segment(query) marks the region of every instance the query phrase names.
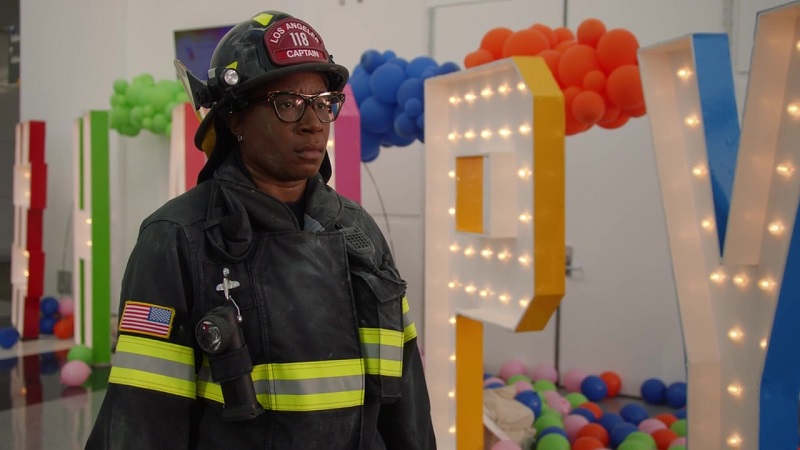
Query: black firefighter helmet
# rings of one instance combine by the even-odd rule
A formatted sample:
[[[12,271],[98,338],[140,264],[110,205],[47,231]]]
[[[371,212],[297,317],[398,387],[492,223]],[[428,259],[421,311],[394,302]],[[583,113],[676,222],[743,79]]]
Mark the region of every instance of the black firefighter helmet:
[[[209,108],[195,135],[195,145],[207,154],[208,160],[198,177],[198,183],[210,178],[236,143],[224,120],[231,112],[245,107],[253,89],[267,82],[293,73],[315,71],[323,73],[326,77],[329,91],[339,91],[344,88],[349,76],[348,70],[343,66],[334,63],[332,56],[327,51],[320,35],[308,24],[285,13],[277,11],[264,11],[235,26],[220,40],[211,57],[207,81],[201,81],[178,60],[174,61],[179,76],[196,109]],[[327,153],[320,171],[327,182],[332,172]]]

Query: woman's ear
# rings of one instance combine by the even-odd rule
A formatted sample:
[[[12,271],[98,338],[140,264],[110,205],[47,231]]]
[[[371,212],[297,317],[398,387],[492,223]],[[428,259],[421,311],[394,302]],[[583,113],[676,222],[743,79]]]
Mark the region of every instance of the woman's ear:
[[[233,135],[237,136],[242,134],[242,124],[240,115],[236,112],[233,112],[227,116],[226,121],[226,125]]]

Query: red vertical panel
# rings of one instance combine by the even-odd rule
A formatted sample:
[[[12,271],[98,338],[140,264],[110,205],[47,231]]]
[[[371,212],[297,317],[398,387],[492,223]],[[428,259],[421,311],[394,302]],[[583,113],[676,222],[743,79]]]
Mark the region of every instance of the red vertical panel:
[[[25,247],[29,252],[39,252],[43,250],[42,242],[43,228],[43,209],[29,209],[27,212],[27,227],[26,234],[27,232]]]
[[[31,169],[30,202],[30,209],[43,210],[46,206],[47,167],[44,163],[30,161]]]
[[[44,156],[45,138],[45,123],[40,121],[29,121],[29,161],[32,163],[39,163],[44,164],[45,162]]]

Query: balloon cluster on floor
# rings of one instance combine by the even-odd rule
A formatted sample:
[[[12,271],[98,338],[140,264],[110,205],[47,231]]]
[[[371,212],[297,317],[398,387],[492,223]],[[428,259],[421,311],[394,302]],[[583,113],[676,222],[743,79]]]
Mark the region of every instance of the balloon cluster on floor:
[[[434,76],[442,75],[460,70],[457,64],[450,62],[439,65],[434,59],[427,56],[417,57],[409,61],[399,57],[391,50],[382,52],[372,49],[364,52],[353,71],[349,82],[359,108],[361,120],[361,160],[366,163],[378,158],[380,147],[407,146],[417,140],[424,142],[424,80]]]
[[[597,375],[590,375],[579,369],[573,369],[561,374],[550,364],[539,364],[530,371],[521,361],[513,359],[504,363],[498,375],[484,374],[484,389],[505,389],[512,385],[516,393],[514,399],[526,406],[534,413],[535,438],[531,448],[537,450],[602,450],[606,449],[627,450],[686,450],[686,409],[677,409],[652,415],[639,402],[616,400],[613,412],[602,401],[617,396],[622,386],[620,376],[611,370]],[[658,379],[651,379],[642,384],[642,393],[646,403],[663,404],[683,408],[686,403],[685,383],[674,383],[668,387]],[[523,444],[507,439],[494,444],[491,450],[521,450]],[[557,385],[560,376],[561,390]],[[672,388],[674,393],[666,394]],[[674,399],[667,400],[670,394]]]
[[[67,355],[67,361],[60,370],[60,382],[65,385],[71,387],[76,387],[80,386],[87,381],[92,372],[91,364],[93,363],[93,351],[88,347],[84,345],[76,345],[70,349]]]
[[[46,296],[40,300],[40,309],[41,313],[40,320],[40,333],[44,335],[54,335],[60,339],[67,339],[72,337],[74,333],[74,300],[70,296],[65,296],[58,299],[52,296]]]
[[[544,59],[564,93],[566,122],[566,135],[572,135],[586,131],[595,125],[607,129],[621,128],[632,117],[640,117],[646,113],[637,56],[639,45],[636,38],[630,31],[618,28],[607,31],[604,23],[597,19],[587,19],[580,24],[575,33],[566,27],[552,28],[538,22],[529,28],[516,31],[503,27],[493,28],[484,34],[479,49],[466,55],[464,62],[466,69],[511,56],[538,56]]]
[[[180,82],[173,80],[161,80],[156,82],[150,74],[142,74],[135,77],[129,82],[123,79],[116,79],[113,84],[113,93],[110,98],[111,107],[110,116],[110,127],[125,136],[137,136],[143,128],[155,134],[169,136],[171,131],[172,110],[176,105],[190,101]]]

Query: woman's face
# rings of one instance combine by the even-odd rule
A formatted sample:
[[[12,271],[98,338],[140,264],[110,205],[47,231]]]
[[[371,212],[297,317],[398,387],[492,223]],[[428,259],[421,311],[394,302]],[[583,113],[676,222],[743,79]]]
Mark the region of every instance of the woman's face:
[[[257,101],[231,116],[229,123],[231,131],[243,139],[239,142],[242,158],[251,175],[258,184],[287,187],[303,182],[318,172],[324,157],[330,130],[330,124],[321,122],[312,110],[311,105],[307,105],[303,114],[298,122],[288,123],[279,119],[271,102]],[[313,72],[291,74],[266,84],[253,93],[253,98],[275,91],[290,91],[302,94],[318,94],[327,91],[325,80],[322,74]]]

